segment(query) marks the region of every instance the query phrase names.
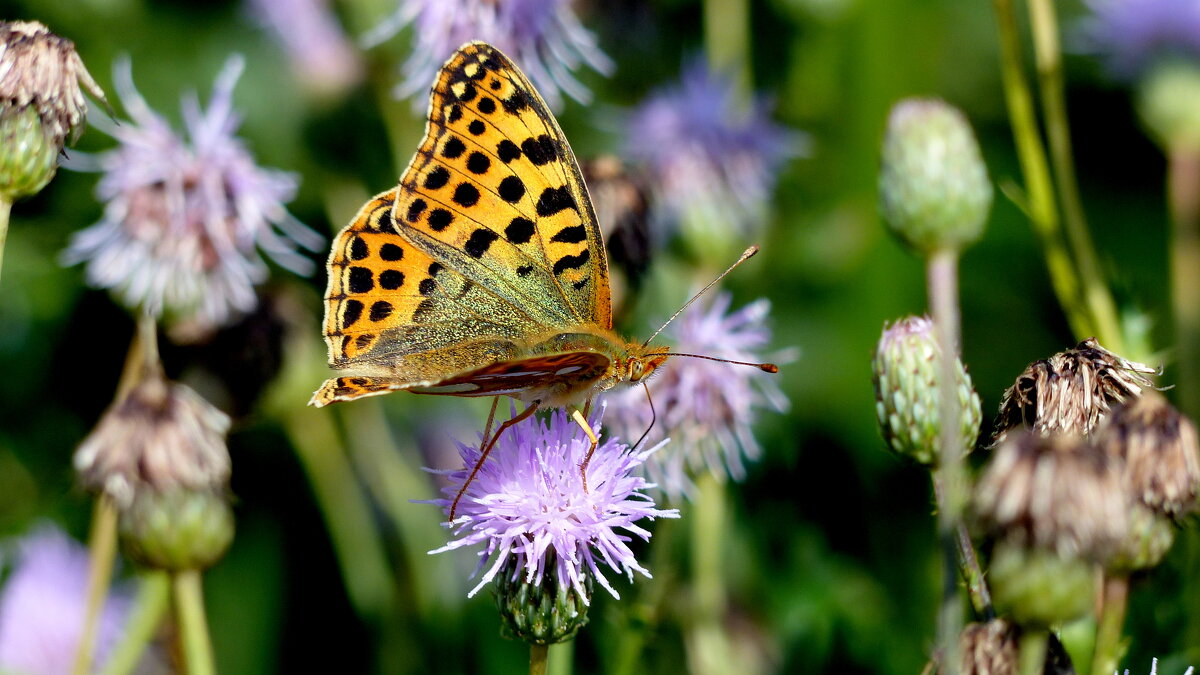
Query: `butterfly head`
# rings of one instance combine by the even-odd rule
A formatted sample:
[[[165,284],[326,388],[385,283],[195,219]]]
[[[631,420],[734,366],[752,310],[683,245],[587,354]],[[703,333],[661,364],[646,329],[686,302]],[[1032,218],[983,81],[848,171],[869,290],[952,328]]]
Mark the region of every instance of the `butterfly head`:
[[[668,347],[643,347],[639,345],[630,345],[631,349],[630,354],[625,364],[625,380],[632,384],[638,383],[649,377],[668,357]]]

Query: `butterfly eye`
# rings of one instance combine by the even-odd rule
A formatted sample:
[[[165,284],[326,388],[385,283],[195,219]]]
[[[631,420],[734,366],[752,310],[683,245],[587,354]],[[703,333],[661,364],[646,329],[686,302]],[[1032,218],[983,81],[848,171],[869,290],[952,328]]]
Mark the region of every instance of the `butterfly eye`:
[[[644,376],[644,364],[640,359],[632,358],[629,363],[629,378],[631,382],[637,382]]]

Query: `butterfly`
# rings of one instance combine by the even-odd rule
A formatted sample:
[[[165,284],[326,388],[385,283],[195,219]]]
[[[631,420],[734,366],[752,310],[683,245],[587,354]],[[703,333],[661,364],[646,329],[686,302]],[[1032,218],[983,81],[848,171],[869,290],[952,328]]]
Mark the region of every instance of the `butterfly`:
[[[544,407],[575,406],[574,416],[596,445],[597,439],[577,406],[613,386],[642,382],[671,355],[668,348],[627,341],[613,332],[608,268],[603,239],[578,164],[554,116],[528,79],[511,60],[489,44],[473,41],[458,49],[444,65],[433,84],[425,136],[397,186],[372,198],[336,238],[329,258],[324,329],[331,367],[340,372],[317,389],[309,404],[319,406],[402,390],[416,393],[473,397],[509,395],[526,403],[528,407],[498,428],[481,455],[480,464],[503,430]],[[586,461],[581,471],[586,489]]]

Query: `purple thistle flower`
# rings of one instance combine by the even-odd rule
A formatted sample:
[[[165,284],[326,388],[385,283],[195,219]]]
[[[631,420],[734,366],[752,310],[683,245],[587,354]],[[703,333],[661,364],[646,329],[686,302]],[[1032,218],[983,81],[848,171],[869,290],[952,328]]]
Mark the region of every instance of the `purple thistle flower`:
[[[762,451],[750,430],[760,409],[786,410],[789,403],[774,377],[752,368],[705,360],[677,357],[658,369],[649,387],[658,416],[647,440],[671,437],[671,449],[655,454],[646,464],[650,478],[673,499],[691,494],[694,487],[689,476],[705,468],[717,476],[728,475],[737,481],[745,477],[744,459],[756,460]],[[763,298],[729,314],[731,295],[721,292],[707,306],[686,312],[664,331],[674,352],[716,356],[740,361],[759,362],[763,360],[761,351],[770,341],[770,332],[764,323],[771,305]],[[652,417],[644,389],[636,387],[607,395],[610,427],[625,438],[639,438],[650,426]],[[774,355],[777,362],[791,360],[791,352]]]
[[[1114,75],[1123,78],[1134,78],[1158,61],[1175,57],[1200,61],[1200,3],[1195,0],[1087,0],[1093,13],[1080,22],[1080,41],[1084,50],[1101,57]]]
[[[650,573],[639,564],[627,543],[635,536],[647,541],[652,534],[636,523],[644,518],[678,518],[678,510],[659,510],[644,490],[653,486],[636,471],[660,446],[637,452],[610,436],[600,442],[588,467],[588,492],[583,492],[579,468],[591,444],[581,428],[560,409],[543,422],[533,416],[505,431],[461,499],[453,526],[457,538],[432,554],[482,544],[477,572],[484,571],[479,583],[468,593],[471,597],[494,578],[511,556],[515,558],[514,571],[523,570],[527,583],[539,584],[545,574],[552,574],[564,588],[569,583],[585,600],[584,579],[589,576],[616,597],[620,597],[603,574],[602,565],[624,574],[632,581],[634,571],[650,578]],[[479,457],[478,445],[458,444],[465,469],[445,473],[453,479],[443,491],[449,498],[433,501],[449,512],[454,497]],[[591,422],[598,434],[602,409]],[[548,552],[553,551],[554,568],[547,569]]]
[[[404,81],[395,89],[398,99],[420,94],[413,104],[425,106],[424,95],[442,63],[462,44],[476,39],[488,42],[507,54],[529,76],[551,108],[559,108],[562,101],[561,92],[582,103],[590,102],[590,92],[573,76],[573,72],[584,64],[601,73],[609,73],[613,64],[598,46],[592,33],[584,28],[570,6],[570,0],[401,0],[397,11],[363,39],[370,46],[386,41],[405,26],[412,26],[412,54],[402,66]]]
[[[129,61],[119,61],[115,70],[116,87],[133,122],[117,126],[97,119],[97,126],[119,141],[119,147],[93,157],[75,157],[73,168],[104,171],[96,193],[106,204],[103,220],[74,235],[62,259],[68,264],[86,262],[89,284],[114,291],[123,302],[161,317],[164,312],[208,326],[218,326],[257,306],[253,285],[266,279],[267,269],[258,249],[286,268],[304,276],[312,271],[312,262],[297,252],[297,244],[316,251],[323,239],[294,219],[283,206],[297,191],[295,175],[257,166],[242,141],[233,135],[241,121],[232,106],[232,91],[245,65],[241,57],[231,57],[218,77],[208,109],[202,110],[194,94],[183,99],[184,137],[176,133],[165,119],[149,107],[134,87]]]
[[[0,591],[0,672],[36,675],[64,675],[71,672],[84,618],[89,561],[88,551],[54,526],[43,526],[5,548],[0,558],[11,571]],[[101,615],[96,663],[103,663],[106,654],[116,642],[130,607],[130,600],[125,592],[115,591],[106,601]]]
[[[336,18],[330,11],[327,0],[248,0],[251,12],[285,50],[296,76],[315,91],[333,93],[340,92],[356,83],[363,75],[363,67],[357,51],[347,38]]]
[[[685,68],[680,82],[652,92],[627,118],[625,156],[646,169],[655,198],[655,220],[671,227],[681,223],[706,229],[727,229],[731,223],[749,235],[760,226],[780,169],[788,159],[805,152],[806,137],[771,121],[766,101],[760,98],[747,102],[739,101],[733,79],[715,74],[699,59]]]

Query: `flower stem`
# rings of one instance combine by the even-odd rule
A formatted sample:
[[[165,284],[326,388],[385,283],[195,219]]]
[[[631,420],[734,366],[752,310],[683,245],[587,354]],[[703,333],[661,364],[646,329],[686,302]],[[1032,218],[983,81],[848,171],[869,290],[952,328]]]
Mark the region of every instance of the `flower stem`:
[[[1077,264],[1083,298],[1099,339],[1113,351],[1124,355],[1125,347],[1115,303],[1102,273],[1087,224],[1074,167],[1066,106],[1061,47],[1055,5],[1052,0],[1027,0],[1039,80],[1039,89],[1056,186],[1061,203],[1066,236]]]
[[[1027,201],[1023,206],[1042,245],[1052,285],[1075,335],[1081,338],[1096,335],[1095,326],[1084,304],[1074,266],[1064,240],[1055,201],[1054,190],[1043,144],[1039,132],[1030,88],[1024,77],[1016,19],[1012,0],[993,0],[997,17],[1001,51],[1001,70],[1008,110],[1022,172],[1026,181]]]
[[[960,573],[965,582],[972,605],[977,616],[989,620],[995,616],[988,586],[966,527],[960,519],[956,526],[957,538],[957,560]],[[944,489],[936,473],[933,477],[935,498],[939,512],[944,508]]]
[[[1038,628],[1030,628],[1021,635],[1019,653],[1020,667],[1020,675],[1043,675],[1049,635],[1046,630]]]
[[[1200,414],[1200,190],[1200,150],[1190,147],[1173,147],[1169,149],[1168,168],[1168,199],[1172,223],[1170,253],[1171,298],[1176,330],[1176,349],[1179,365],[1176,381],[1179,391],[1179,403],[1183,412],[1194,419]]]
[[[938,396],[939,404],[939,461],[935,478],[943,487],[938,522],[938,537],[942,549],[944,582],[938,621],[938,643],[947,675],[957,675],[959,663],[959,637],[963,624],[962,609],[958,591],[958,530],[966,497],[966,491],[961,432],[962,407],[957,394],[957,365],[959,337],[959,321],[957,269],[958,253],[954,250],[942,250],[932,254],[927,261],[928,294],[939,350]]]
[[[548,645],[542,644],[530,643],[530,667],[529,669],[530,675],[546,675],[548,658]]]
[[[1123,647],[1121,637],[1128,599],[1129,581],[1127,576],[1106,575],[1104,579],[1101,615],[1097,629],[1096,642],[1090,674],[1097,675],[1116,672]]]
[[[0,196],[0,271],[2,271],[3,263],[3,257],[9,224],[12,202],[6,197]]]
[[[188,675],[215,675],[215,669],[212,648],[205,615],[202,584],[200,571],[192,569],[175,572],[172,578],[178,626],[180,633],[183,658]]]
[[[117,525],[118,514],[116,506],[108,496],[100,495],[95,503],[89,541],[90,559],[87,598],[84,620],[72,672],[76,675],[85,675],[91,672],[94,652],[98,635],[100,614],[110,585],[116,553]]]
[[[122,636],[100,673],[104,675],[126,675],[133,673],[153,636],[159,627],[168,606],[170,579],[168,573],[160,570],[147,570],[140,575],[139,589],[129,616],[122,630]]]
[[[697,484],[698,497],[692,504],[694,511],[691,520],[690,540],[693,569],[691,615],[688,622],[686,638],[691,672],[701,675],[735,672],[737,668],[731,657],[731,646],[722,627],[726,598],[723,572],[724,550],[729,538],[725,535],[728,515],[724,485],[709,472],[698,477]]]
[[[749,57],[750,31],[750,0],[706,0],[703,4],[704,35],[708,64],[713,70],[726,73],[733,77],[736,90],[747,100],[752,87]]]

